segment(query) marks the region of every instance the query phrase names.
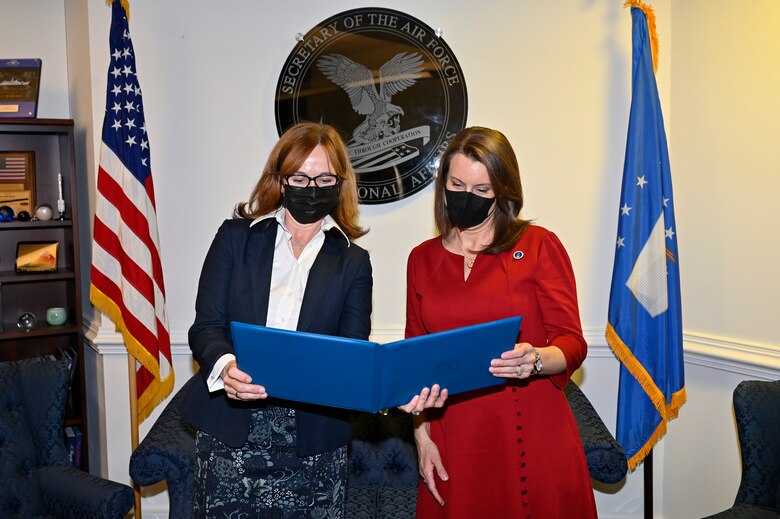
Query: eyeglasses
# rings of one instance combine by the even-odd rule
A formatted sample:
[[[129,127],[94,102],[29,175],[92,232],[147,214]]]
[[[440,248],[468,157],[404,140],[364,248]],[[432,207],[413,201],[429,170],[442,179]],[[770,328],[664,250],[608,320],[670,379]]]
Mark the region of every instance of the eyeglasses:
[[[302,173],[296,173],[283,177],[283,180],[286,185],[296,188],[308,188],[313,181],[318,188],[332,188],[338,185],[342,180],[339,176],[331,174],[321,174],[315,177],[310,177]]]

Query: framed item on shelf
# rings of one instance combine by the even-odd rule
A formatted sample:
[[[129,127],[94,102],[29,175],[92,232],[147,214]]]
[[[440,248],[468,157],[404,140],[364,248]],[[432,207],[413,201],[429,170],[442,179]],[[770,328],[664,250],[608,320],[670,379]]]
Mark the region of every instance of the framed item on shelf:
[[[15,215],[17,215],[22,211],[26,211],[30,214],[34,214],[34,206],[32,200],[31,193],[29,190],[19,191],[4,191],[0,190],[0,205],[5,205],[10,206],[13,210]]]
[[[53,272],[57,270],[57,259],[59,242],[55,241],[40,241],[34,242],[30,241],[28,242],[18,242],[17,249],[15,269],[17,273],[36,272]]]
[[[5,59],[0,61],[0,117],[33,118],[37,117],[37,110],[42,63],[41,59]]]
[[[32,213],[35,207],[35,188],[36,184],[35,173],[35,153],[31,151],[0,151],[0,204],[11,206],[16,213],[23,210]]]

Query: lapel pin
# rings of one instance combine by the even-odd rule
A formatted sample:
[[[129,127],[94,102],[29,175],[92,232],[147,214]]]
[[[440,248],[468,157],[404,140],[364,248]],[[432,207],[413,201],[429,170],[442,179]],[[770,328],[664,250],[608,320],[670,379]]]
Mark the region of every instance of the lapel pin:
[[[516,251],[513,253],[513,257],[516,261],[517,260],[521,259],[524,255],[525,254],[521,251]]]

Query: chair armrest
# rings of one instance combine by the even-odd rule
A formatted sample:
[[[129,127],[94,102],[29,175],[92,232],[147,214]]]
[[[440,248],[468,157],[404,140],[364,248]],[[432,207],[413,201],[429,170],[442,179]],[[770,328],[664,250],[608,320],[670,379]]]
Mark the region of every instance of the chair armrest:
[[[571,381],[563,388],[573,412],[582,441],[590,474],[593,479],[604,483],[613,484],[622,480],[626,475],[628,467],[625,452],[617,442],[587,398],[575,383]]]
[[[195,449],[195,432],[186,424],[179,420],[173,419],[156,422],[151,431],[131,455],[129,467],[129,474],[136,483],[142,486],[149,486],[164,480],[168,480],[169,486],[179,480],[188,478],[191,480],[194,471]]]
[[[166,479],[170,486],[178,481],[187,479],[191,482],[194,470],[195,450],[195,430],[181,418],[181,403],[192,382],[192,378],[171,400],[143,440],[131,455],[129,466],[130,477],[141,486],[152,485]]]
[[[92,475],[70,466],[59,465],[43,467],[35,471],[40,487],[42,499],[49,513],[57,517],[69,517],[83,519],[121,519],[130,511],[134,504],[134,497],[132,487]]]
[[[192,502],[195,460],[195,430],[182,419],[181,408],[184,398],[193,383],[197,383],[197,373],[178,392],[168,404],[149,432],[132,454],[129,465],[129,474],[136,483],[142,486],[152,485],[165,479],[168,489],[170,518],[187,519],[192,516]]]
[[[419,479],[416,450],[413,442],[411,417],[406,414],[395,414],[391,412],[389,416],[360,414],[353,417],[353,438],[350,443],[348,462],[348,480],[345,497],[345,519],[361,519],[368,517],[402,519],[414,519],[416,510],[417,490]]]

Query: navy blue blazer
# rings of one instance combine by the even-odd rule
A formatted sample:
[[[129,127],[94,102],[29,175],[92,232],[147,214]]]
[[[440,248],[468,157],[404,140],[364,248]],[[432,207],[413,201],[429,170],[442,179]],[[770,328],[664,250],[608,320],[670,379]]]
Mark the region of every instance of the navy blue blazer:
[[[231,321],[266,325],[275,239],[278,225],[275,219],[264,220],[251,227],[248,219],[232,219],[224,222],[218,231],[207,254],[200,278],[196,303],[196,319],[189,331],[189,344],[205,383],[194,384],[183,407],[184,418],[198,429],[235,448],[244,445],[249,431],[251,409],[259,405],[281,405],[295,408],[298,439],[298,456],[304,457],[338,448],[349,441],[351,433],[348,411],[332,408],[271,399],[252,402],[238,402],[227,398],[223,391],[209,392],[205,382],[217,360],[226,353],[233,353],[230,326]],[[367,251],[354,244],[350,244],[336,228],[325,233],[325,241],[309,273],[297,330],[366,340],[369,334],[372,303],[372,269]],[[262,385],[262,379],[253,382]]]

